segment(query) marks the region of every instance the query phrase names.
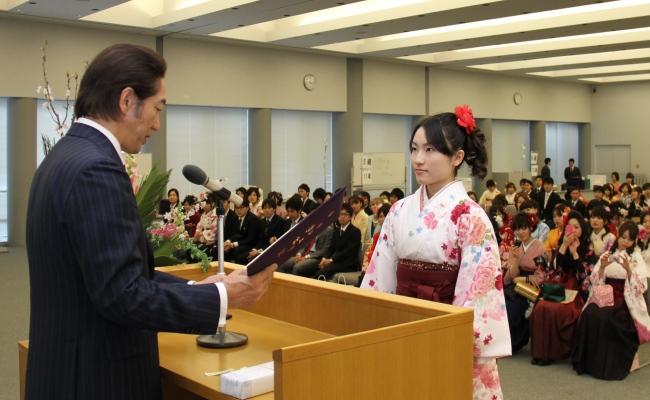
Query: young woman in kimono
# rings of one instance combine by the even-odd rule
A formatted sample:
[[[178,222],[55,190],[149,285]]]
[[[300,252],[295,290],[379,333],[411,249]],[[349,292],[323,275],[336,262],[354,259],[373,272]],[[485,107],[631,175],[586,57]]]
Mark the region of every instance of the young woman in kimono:
[[[510,257],[505,267],[507,268],[504,277],[504,283],[509,286],[515,285],[519,282],[542,284],[545,269],[548,263],[548,256],[544,244],[533,236],[538,227],[539,223],[536,213],[529,214],[521,210],[514,218],[514,229],[520,240],[511,248]],[[512,350],[513,354],[527,345],[530,337],[529,324],[526,313],[530,305],[528,299],[517,294],[513,296],[506,297],[506,308],[510,332]],[[513,294],[514,286],[507,291]]]
[[[572,350],[571,359],[574,368],[578,374],[588,373],[596,378],[606,380],[622,380],[629,374],[638,346],[650,340],[650,318],[643,295],[647,288],[647,268],[640,252],[635,248],[639,230],[638,226],[633,221],[627,221],[619,228],[619,236],[616,240],[611,252],[607,252],[602,255],[589,279],[592,285],[587,303],[581,314],[577,336]],[[608,284],[614,290],[607,296],[604,290]]]
[[[467,162],[474,176],[483,178],[487,172],[484,134],[478,130],[470,109],[466,105],[455,108],[455,113],[443,113],[424,119],[415,128],[411,140],[411,160],[420,188],[412,195],[395,203],[386,218],[377,244],[362,284],[363,288],[446,303],[474,309],[474,368],[473,379],[474,399],[501,399],[502,395],[498,373],[496,359],[510,355],[510,340],[503,291],[500,259],[494,230],[488,217],[480,206],[469,199],[461,181],[455,179],[457,170],[463,162]]]
[[[531,339],[530,346],[532,358],[531,365],[547,366],[558,360],[566,359],[570,356],[575,332],[577,328],[579,317],[589,291],[589,277],[598,259],[594,253],[589,234],[589,227],[580,212],[573,210],[562,216],[560,226],[565,226],[558,241],[559,245],[552,263],[548,267],[545,276],[548,281],[559,277],[558,284],[562,282],[566,289],[579,291],[572,303],[566,304],[539,299],[529,318]]]
[[[599,257],[604,253],[609,251],[617,237],[609,231],[610,213],[604,206],[597,206],[591,212],[590,218],[589,220],[592,231],[591,232],[591,240],[594,247],[594,251],[597,257]]]
[[[502,265],[503,267],[507,262],[510,255],[510,250],[514,242],[515,237],[513,229],[505,223],[507,213],[499,205],[492,205],[489,210],[489,216],[495,220],[498,228],[499,246],[499,252]]]

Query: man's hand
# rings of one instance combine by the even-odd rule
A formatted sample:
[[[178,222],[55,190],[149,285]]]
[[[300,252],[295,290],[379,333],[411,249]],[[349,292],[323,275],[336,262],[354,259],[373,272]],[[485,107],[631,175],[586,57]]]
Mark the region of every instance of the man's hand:
[[[294,263],[297,264],[300,262],[304,261],[306,259],[305,257],[300,255],[296,255],[294,259]]]
[[[318,267],[321,269],[326,266],[330,264],[331,264],[332,261],[329,259],[327,259],[323,258],[319,264]]]
[[[274,271],[277,269],[277,264],[273,264],[259,273],[250,277],[247,276],[247,270],[244,268],[235,270],[222,281],[226,287],[228,295],[228,307],[233,309],[240,308],[245,308],[253,306],[266,292],[273,276]]]
[[[226,252],[230,251],[232,247],[232,243],[230,242],[225,242],[224,245],[224,251]]]
[[[212,283],[213,284],[218,282],[222,282],[225,279],[226,275],[224,274],[214,274],[203,280],[199,282],[195,282],[194,285],[204,284],[208,284]]]
[[[248,256],[247,259],[250,260],[257,256],[259,254],[260,254],[257,250],[253,250],[251,251],[250,251]]]

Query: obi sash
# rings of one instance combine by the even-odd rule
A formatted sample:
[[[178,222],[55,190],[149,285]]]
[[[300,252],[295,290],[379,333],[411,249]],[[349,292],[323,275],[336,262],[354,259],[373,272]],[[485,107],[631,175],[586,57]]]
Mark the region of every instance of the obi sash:
[[[396,272],[397,282],[396,293],[400,295],[449,304],[452,304],[454,295],[456,282],[460,267],[446,264],[438,264],[406,259],[400,259],[398,263]]]

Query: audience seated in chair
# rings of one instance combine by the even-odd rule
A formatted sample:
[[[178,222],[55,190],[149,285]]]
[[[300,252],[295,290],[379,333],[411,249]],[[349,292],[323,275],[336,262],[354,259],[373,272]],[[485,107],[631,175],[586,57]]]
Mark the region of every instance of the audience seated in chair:
[[[597,258],[593,251],[589,237],[589,228],[581,214],[573,210],[561,218],[560,226],[566,225],[568,230],[563,229],[559,241],[559,246],[554,258],[545,271],[545,279],[563,285],[565,289],[574,290],[578,292],[573,302],[567,304],[539,299],[529,318],[530,323],[532,364],[542,366],[550,365],[556,361],[566,359],[570,356],[575,331],[577,326],[580,313],[588,294],[589,282],[589,274],[593,271]]]
[[[261,201],[262,203],[261,195],[261,191],[258,187],[252,186],[247,189],[246,199],[248,199],[249,207],[251,213],[261,219],[263,218],[263,214],[261,208]]]
[[[199,205],[198,207],[196,196],[192,195],[187,195],[183,201],[183,207],[184,213],[186,217],[184,221],[184,228],[190,238],[194,238],[196,230],[201,218],[201,213],[198,212]]]
[[[616,237],[610,230],[609,226],[610,213],[602,206],[597,206],[591,210],[591,213],[589,221],[591,229],[590,239],[592,243],[596,257],[600,257],[604,253],[610,251],[615,241]]]
[[[284,221],[287,217],[287,213],[286,209],[282,206],[283,200],[282,194],[279,192],[275,191],[271,191],[267,196],[267,198],[272,199],[276,202],[276,208],[275,212],[278,217]]]
[[[364,254],[362,264],[362,271],[355,286],[359,287],[364,278],[365,272],[374,253],[377,242],[381,233],[381,227],[384,221],[390,210],[390,205],[385,204],[378,209],[376,213],[378,220],[378,228],[376,232],[373,236],[371,245],[367,248]]]
[[[259,238],[260,223],[260,219],[250,211],[248,200],[245,198],[240,206],[235,206],[235,213],[237,218],[234,222],[234,228],[230,237],[227,237],[224,243],[224,254],[225,260],[234,262],[241,254],[247,254],[257,242]]]
[[[368,223],[368,216],[363,209],[363,205],[359,197],[355,196],[350,196],[348,203],[352,208],[353,212],[352,219],[351,223],[360,230],[361,234],[361,243],[363,244],[367,235]]]
[[[493,200],[497,195],[501,193],[497,188],[497,185],[495,181],[490,178],[486,183],[487,190],[483,192],[479,200],[479,205],[491,205]]]
[[[589,278],[591,284],[591,288],[587,303],[580,316],[579,325],[571,356],[572,365],[578,374],[589,374],[599,379],[608,380],[622,380],[628,375],[639,346],[650,339],[650,318],[643,294],[647,291],[648,275],[646,264],[636,244],[639,231],[637,224],[631,221],[627,221],[620,227],[619,236],[614,244],[612,251],[600,258]]]
[[[263,218],[260,223],[259,238],[253,249],[246,253],[241,253],[235,260],[236,263],[245,265],[259,255],[284,234],[284,220],[275,214],[277,205],[273,199],[268,198],[263,201],[262,206]]]
[[[298,194],[302,200],[303,204],[302,209],[303,214],[305,215],[309,214],[316,205],[314,201],[309,198],[310,190],[309,186],[305,182],[298,187]]]
[[[561,200],[560,196],[553,191],[554,181],[552,177],[546,177],[543,181],[544,192],[538,196],[538,202],[540,209],[539,213],[540,219],[546,223],[549,227],[553,227],[553,210],[556,204],[560,202]]]
[[[341,227],[334,229],[331,245],[326,250],[318,266],[318,270],[314,273],[313,277],[318,278],[322,276],[328,281],[335,272],[351,272],[360,270],[359,251],[361,244],[361,234],[360,230],[351,224],[351,220],[353,212],[352,207],[348,204],[343,204],[338,221]]]

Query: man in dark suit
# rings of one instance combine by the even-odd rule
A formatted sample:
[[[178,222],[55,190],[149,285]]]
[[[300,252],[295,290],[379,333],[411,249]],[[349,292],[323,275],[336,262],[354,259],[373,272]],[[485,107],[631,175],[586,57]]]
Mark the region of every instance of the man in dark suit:
[[[360,270],[359,251],[361,244],[361,234],[360,230],[351,224],[351,220],[353,212],[352,207],[348,204],[343,204],[339,218],[340,227],[334,229],[331,245],[326,250],[318,266],[319,270],[312,276],[315,278],[322,276],[329,280],[332,275],[338,272],[351,272]]]
[[[569,204],[570,208],[579,212],[584,218],[588,218],[587,208],[582,197],[579,188],[569,188],[570,193],[570,197]]]
[[[544,178],[543,182],[544,194],[539,195],[540,203],[540,219],[548,225],[551,229],[555,229],[555,224],[553,220],[553,210],[556,204],[562,200],[559,195],[553,191],[554,181],[552,177]]]
[[[35,174],[29,195],[26,234],[31,288],[30,343],[26,378],[25,399],[161,399],[157,331],[213,334],[228,308],[249,307],[262,296],[275,268],[269,268],[260,275],[248,278],[245,270],[237,271],[226,277],[210,277],[201,285],[154,270],[152,251],[141,222],[129,177],[124,168],[121,152],[138,153],[152,132],[159,129],[159,113],[166,101],[164,77],[166,66],[164,59],[149,48],[127,44],[113,45],[101,52],[88,67],[82,80],[74,111],[78,119],[45,159]]]
[[[545,158],[544,163],[546,164],[541,168],[540,175],[542,178],[549,177],[551,176],[550,167],[552,161],[551,158]]]
[[[238,218],[235,222],[235,227],[231,236],[226,238],[224,245],[224,256],[226,260],[234,262],[243,254],[248,254],[253,248],[259,238],[261,220],[249,210],[249,203],[247,199],[243,199],[242,205],[235,207],[235,213]]]
[[[578,178],[582,179],[582,176],[580,170],[576,165],[575,167],[575,161],[572,157],[569,160],[569,166],[565,169],[564,173],[565,181],[569,182],[571,178]]]
[[[310,193],[310,189],[307,184],[303,183],[298,187],[298,193],[301,198],[303,203],[302,210],[305,214],[309,214],[316,205],[314,201],[309,198]]]
[[[262,210],[264,217],[261,221],[259,233],[259,238],[256,245],[254,247],[248,254],[241,254],[235,261],[239,264],[245,265],[260,254],[280,237],[285,233],[284,222],[275,212],[277,206],[274,199],[266,198],[262,204]]]

